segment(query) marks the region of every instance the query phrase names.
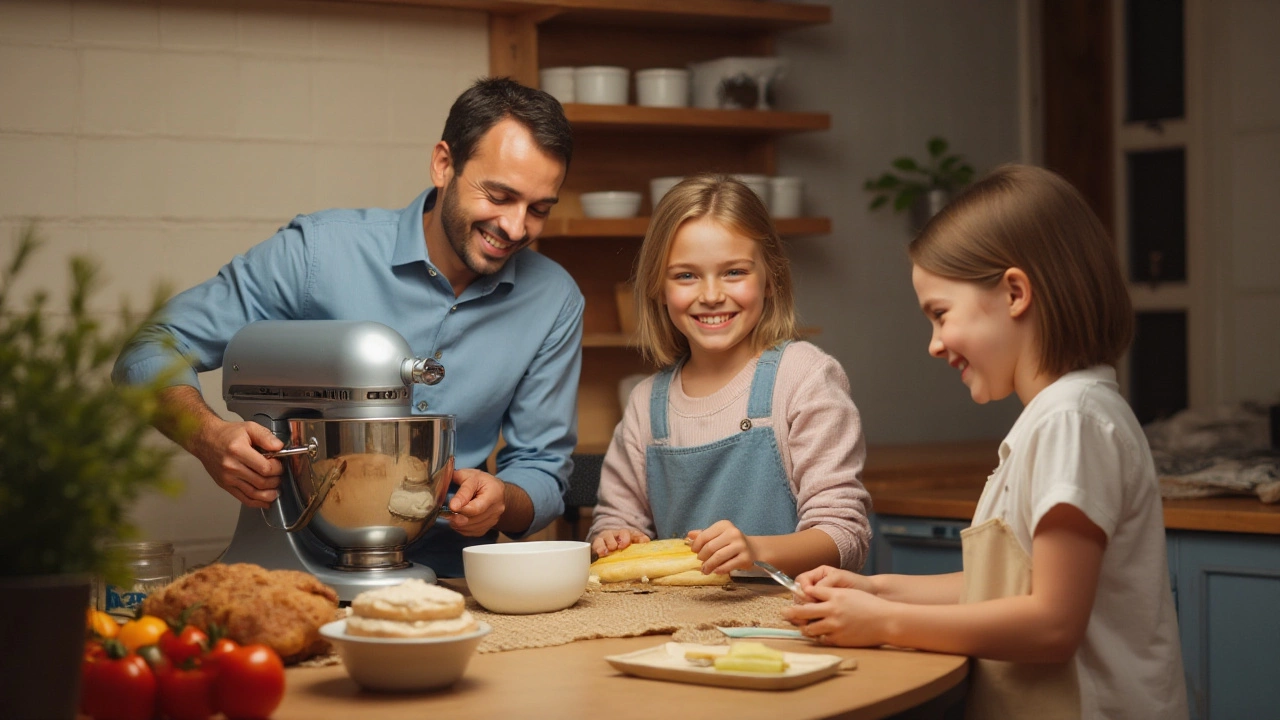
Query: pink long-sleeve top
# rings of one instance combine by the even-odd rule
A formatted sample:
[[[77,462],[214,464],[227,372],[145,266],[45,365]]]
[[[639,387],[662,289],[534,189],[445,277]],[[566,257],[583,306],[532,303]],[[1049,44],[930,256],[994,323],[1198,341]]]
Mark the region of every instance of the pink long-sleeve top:
[[[770,419],[760,421],[772,426],[796,503],[799,520],[796,532],[816,527],[830,535],[838,548],[842,567],[857,572],[866,560],[871,534],[868,518],[872,503],[861,479],[866,453],[859,412],[851,399],[849,381],[839,362],[809,342],[793,342],[784,350],[776,376]],[[652,538],[656,531],[647,491],[646,448],[653,443],[650,421],[650,398],[655,376],[651,376],[635,387],[605,457],[590,537],[605,529],[634,529]],[[757,364],[753,359],[724,387],[708,397],[690,397],[683,392],[680,371],[675,372],[669,395],[669,427],[671,447],[700,446],[740,432],[739,423],[746,415],[750,387]]]

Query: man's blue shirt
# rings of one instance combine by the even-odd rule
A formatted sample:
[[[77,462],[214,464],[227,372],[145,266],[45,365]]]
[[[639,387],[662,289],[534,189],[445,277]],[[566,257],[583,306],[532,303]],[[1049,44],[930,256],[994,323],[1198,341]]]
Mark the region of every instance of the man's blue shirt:
[[[414,414],[456,414],[456,467],[483,467],[501,435],[505,443],[497,457],[497,477],[521,487],[532,500],[535,515],[528,532],[537,531],[561,515],[576,438],[576,400],[581,358],[583,297],[571,276],[555,262],[533,251],[517,252],[497,274],[479,277],[456,298],[448,281],[428,258],[422,214],[434,206],[436,191],[431,188],[402,210],[330,210],[299,216],[272,237],[232,260],[213,278],[174,297],[156,323],[145,329],[119,356],[113,374],[118,382],[141,383],[172,367],[175,351],[190,357],[192,365],[176,382],[198,387],[197,373],[221,367],[227,341],[246,323],[268,319],[321,319],[374,320],[401,332],[418,357],[436,357],[446,368],[446,378],[436,386],[413,385]],[[461,537],[441,521],[408,554],[443,576],[461,576],[461,547],[494,539]]]

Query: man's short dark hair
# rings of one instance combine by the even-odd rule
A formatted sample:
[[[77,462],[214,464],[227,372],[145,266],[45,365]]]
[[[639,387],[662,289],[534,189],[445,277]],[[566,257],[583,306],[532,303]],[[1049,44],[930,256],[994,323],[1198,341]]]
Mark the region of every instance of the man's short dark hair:
[[[481,78],[458,97],[451,108],[443,130],[442,140],[447,143],[455,173],[461,174],[466,163],[472,155],[479,140],[497,123],[507,118],[513,118],[528,130],[540,148],[563,161],[567,171],[571,158],[573,146],[572,130],[560,103],[548,93],[522,85],[509,78]]]

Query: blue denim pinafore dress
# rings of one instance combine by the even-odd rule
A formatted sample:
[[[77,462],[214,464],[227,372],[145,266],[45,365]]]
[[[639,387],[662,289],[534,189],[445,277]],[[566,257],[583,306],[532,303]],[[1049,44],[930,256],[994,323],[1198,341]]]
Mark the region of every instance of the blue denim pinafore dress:
[[[669,446],[668,411],[669,388],[676,368],[667,368],[655,379],[651,396],[651,427],[654,443],[646,448],[646,478],[657,538],[684,537],[689,530],[701,530],[722,519],[728,519],[746,535],[781,535],[795,532],[798,521],[796,502],[780,456],[773,428],[767,424],[758,426],[753,420],[771,416],[773,391],[778,365],[786,343],[762,353],[753,376],[746,417],[740,424],[741,432],[711,443],[689,447]]]

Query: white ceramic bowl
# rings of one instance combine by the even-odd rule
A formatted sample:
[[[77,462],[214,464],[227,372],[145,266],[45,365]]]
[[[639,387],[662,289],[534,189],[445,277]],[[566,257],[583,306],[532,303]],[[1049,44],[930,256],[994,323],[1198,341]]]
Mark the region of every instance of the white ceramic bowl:
[[[769,176],[758,174],[735,174],[731,176],[746,185],[754,191],[768,209],[771,197],[771,191]]]
[[[655,209],[664,195],[673,187],[684,179],[682,176],[666,176],[650,179],[650,194],[652,207]]]
[[[460,635],[429,638],[390,638],[358,636],[346,633],[346,619],[328,623],[320,628],[321,635],[332,642],[341,657],[349,675],[358,685],[369,690],[402,692],[431,690],[447,687],[462,677],[471,658],[480,642],[492,629],[487,623],[480,622],[477,630]]]
[[[553,67],[539,70],[540,88],[554,97],[563,104],[576,102],[576,92],[575,71],[574,67]]]
[[[585,192],[579,197],[585,216],[589,218],[627,218],[636,216],[639,210],[642,197],[640,192],[620,191]]]
[[[629,72],[626,68],[614,66],[587,66],[576,68],[574,75],[576,102],[588,104],[627,105]]]
[[[660,68],[652,68],[635,71],[637,104],[641,106],[656,107],[686,107],[689,103],[689,91],[690,71],[686,69]]]
[[[574,541],[532,541],[499,543],[471,546],[463,549],[463,562],[466,581],[472,597],[482,606],[492,612],[506,614],[530,614],[556,611],[572,606],[584,592],[589,578],[590,548],[589,543]]]

